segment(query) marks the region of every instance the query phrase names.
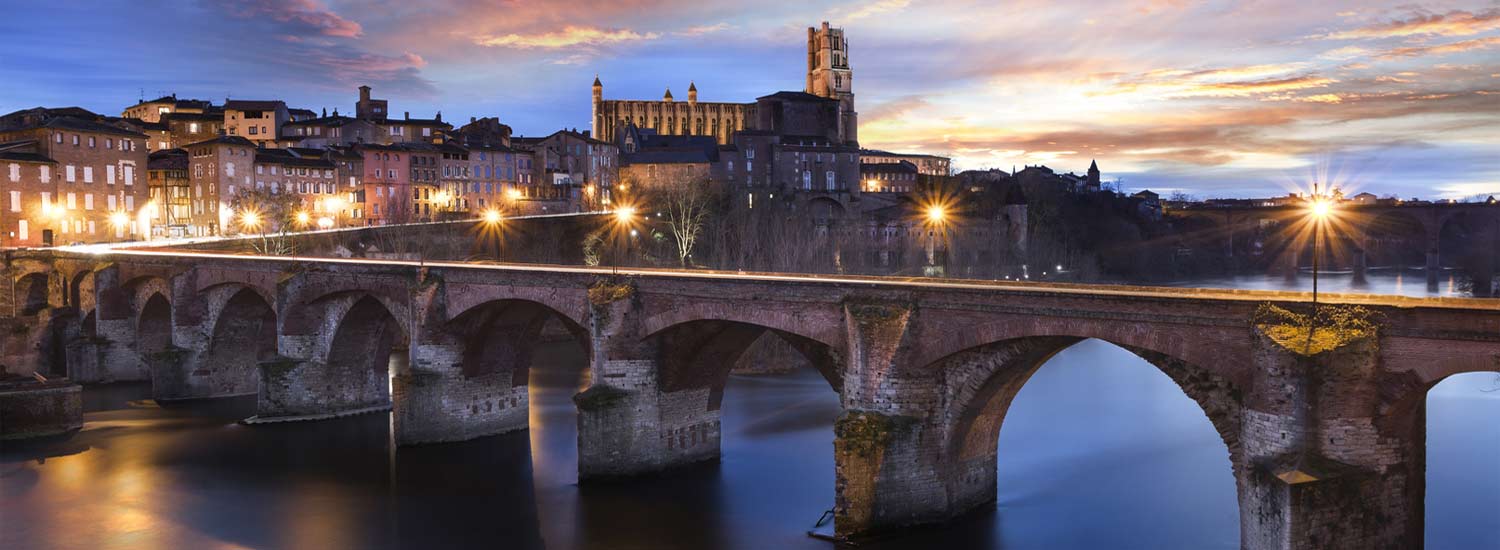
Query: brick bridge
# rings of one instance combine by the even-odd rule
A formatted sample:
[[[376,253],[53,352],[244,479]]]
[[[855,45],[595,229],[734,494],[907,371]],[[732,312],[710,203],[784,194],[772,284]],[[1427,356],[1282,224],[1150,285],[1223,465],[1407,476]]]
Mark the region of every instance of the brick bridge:
[[[159,400],[258,394],[256,422],[308,420],[393,408],[395,438],[402,444],[451,441],[528,428],[527,368],[543,322],[557,318],[574,334],[591,359],[592,387],[577,395],[580,478],[636,474],[714,458],[720,454],[719,404],[733,360],[765,331],[773,331],[805,355],[840,395],[844,411],[836,426],[836,531],[847,536],[948,519],[996,499],[997,437],[1009,405],[1028,378],[1052,355],[1084,338],[1098,338],[1128,349],[1160,369],[1197,402],[1223,439],[1237,483],[1243,548],[1417,548],[1423,544],[1426,392],[1446,377],[1463,372],[1500,370],[1500,301],[1333,295],[1330,301],[1365,304],[1384,316],[1378,335],[1309,358],[1291,354],[1260,333],[1251,320],[1261,303],[1301,303],[1304,295],[1256,292],[635,270],[612,277],[608,269],[243,256],[207,253],[115,250],[96,253],[56,250],[6,253],[5,361],[12,371],[36,369],[85,381],[150,380]]]
[[[1454,260],[1458,250],[1442,251],[1441,240],[1445,231],[1463,234],[1463,246],[1489,250],[1491,255],[1500,254],[1500,204],[1481,203],[1391,204],[1362,205],[1345,203],[1338,208],[1325,240],[1344,244],[1323,252],[1323,261],[1347,266],[1360,278],[1366,272],[1366,253],[1374,242],[1384,238],[1396,238],[1420,247],[1429,286],[1436,286],[1441,266]],[[1197,237],[1218,241],[1228,256],[1233,256],[1237,247],[1262,232],[1268,222],[1277,227],[1273,234],[1267,236],[1267,252],[1273,254],[1281,271],[1294,273],[1299,263],[1310,261],[1308,249],[1311,238],[1305,207],[1293,205],[1265,207],[1203,207],[1173,210],[1172,216],[1200,218],[1211,221],[1218,229],[1211,234]]]

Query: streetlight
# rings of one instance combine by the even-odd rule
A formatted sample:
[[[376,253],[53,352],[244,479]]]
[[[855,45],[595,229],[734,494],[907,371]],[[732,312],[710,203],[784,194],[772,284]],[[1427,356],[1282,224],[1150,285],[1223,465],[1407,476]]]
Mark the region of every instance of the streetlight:
[[[636,208],[629,205],[624,205],[616,209],[613,214],[615,224],[617,225],[617,232],[616,241],[623,240],[623,228],[628,228],[633,221],[636,214]],[[618,275],[618,265],[621,259],[617,257],[611,262],[612,271],[612,275]],[[616,249],[617,256],[620,254],[617,242]]]
[[[334,225],[334,221],[331,217],[320,217],[317,224],[321,229],[331,229]]]
[[[123,212],[115,212],[109,216],[109,221],[116,231],[116,235],[120,235],[129,222],[129,216]]]
[[[927,256],[929,267],[923,268],[928,272],[923,275],[931,276],[939,273],[936,252],[939,238],[946,240],[946,225],[948,218],[947,208],[943,204],[934,202],[924,209],[925,223],[929,228],[929,236],[927,250]],[[945,271],[938,276],[945,275]]]
[[[1321,236],[1321,229],[1328,217],[1332,214],[1333,202],[1320,194],[1318,188],[1318,183],[1314,181],[1311,201],[1308,207],[1308,215],[1313,226],[1312,253],[1312,276],[1313,280],[1312,293],[1312,312],[1309,321],[1309,328],[1307,344],[1310,348],[1314,336],[1318,306],[1318,285],[1319,265],[1318,242]]]
[[[298,224],[300,228],[306,228],[311,220],[311,216],[308,212],[304,211],[300,211],[295,214],[295,219]]]
[[[497,225],[502,222],[503,218],[502,214],[497,210],[493,209],[489,209],[483,212],[482,219],[486,224],[492,226]]]

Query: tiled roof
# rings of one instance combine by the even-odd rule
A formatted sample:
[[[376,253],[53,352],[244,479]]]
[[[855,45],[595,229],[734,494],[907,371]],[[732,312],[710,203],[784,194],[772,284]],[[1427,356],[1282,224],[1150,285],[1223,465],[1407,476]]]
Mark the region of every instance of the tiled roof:
[[[279,100],[230,100],[225,102],[223,108],[227,110],[254,111],[270,111],[285,107],[284,102]]]

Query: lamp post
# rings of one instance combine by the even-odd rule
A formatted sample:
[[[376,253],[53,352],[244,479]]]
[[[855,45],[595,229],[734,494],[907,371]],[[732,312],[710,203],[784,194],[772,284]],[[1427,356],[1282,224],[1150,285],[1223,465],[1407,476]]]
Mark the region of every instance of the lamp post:
[[[937,267],[937,242],[940,237],[945,237],[947,219],[948,215],[945,207],[940,204],[934,204],[927,207],[925,211],[925,222],[929,229],[929,235],[927,251],[927,257],[932,273],[938,273]]]
[[[1313,226],[1312,253],[1312,313],[1309,319],[1308,346],[1310,346],[1314,335],[1318,308],[1318,293],[1319,259],[1318,246],[1323,224],[1332,211],[1333,204],[1319,193],[1318,183],[1314,181],[1312,198],[1308,212]]]
[[[625,231],[629,229],[637,210],[632,206],[621,206],[614,211],[614,222],[616,225],[616,236],[615,257],[611,260],[612,276],[618,276],[618,265],[622,259],[617,256],[622,254],[618,243],[626,238]]]

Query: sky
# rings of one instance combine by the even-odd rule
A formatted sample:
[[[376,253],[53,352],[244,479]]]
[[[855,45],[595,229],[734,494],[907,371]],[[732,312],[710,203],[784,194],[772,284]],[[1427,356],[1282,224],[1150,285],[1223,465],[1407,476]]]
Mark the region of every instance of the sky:
[[[1125,0],[1102,2],[915,0],[842,1],[586,0],[271,0],[84,2],[8,0],[0,28],[0,113],[38,106],[75,105],[112,115],[145,97],[284,99],[290,106],[352,113],[358,85],[367,84],[397,112],[461,123],[475,116],[497,116],[521,135],[544,135],[560,128],[588,129],[591,80],[598,74],[607,99],[657,99],[669,88],[681,100],[692,81],[703,101],[749,102],[760,95],[804,87],[806,28],[826,21],[847,31],[861,146],[951,156],[960,170],[1038,165],[1080,173],[1096,158],[1106,181],[1118,179],[1122,188],[1205,198],[1270,196],[1319,184],[1400,197],[1461,198],[1500,193],[1500,0],[1397,2]]]

